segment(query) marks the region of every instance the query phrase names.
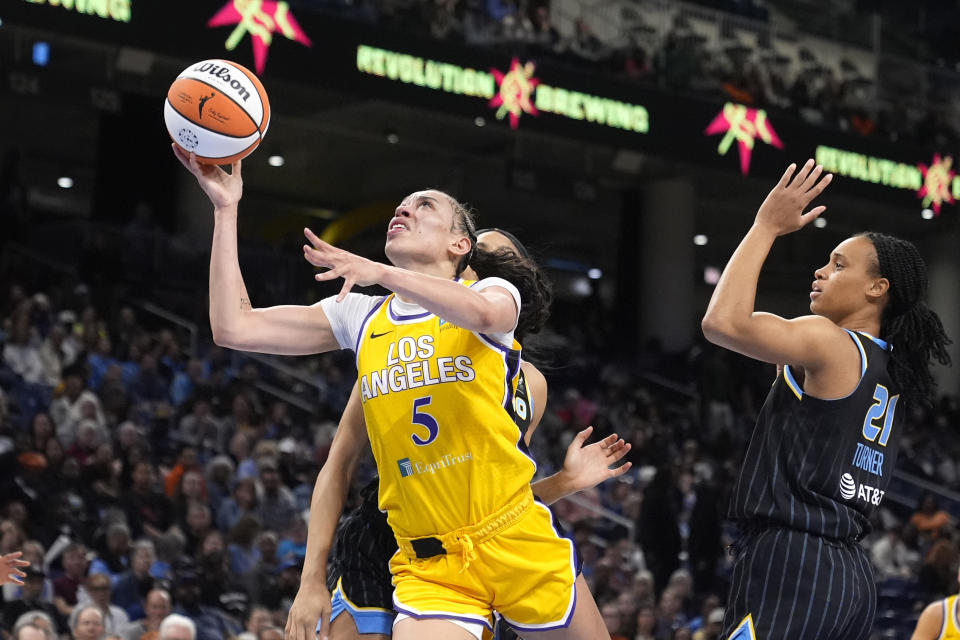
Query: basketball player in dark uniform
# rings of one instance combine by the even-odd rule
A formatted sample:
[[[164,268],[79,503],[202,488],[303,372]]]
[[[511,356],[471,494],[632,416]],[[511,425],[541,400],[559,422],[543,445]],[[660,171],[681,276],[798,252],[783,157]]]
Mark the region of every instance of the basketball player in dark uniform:
[[[798,230],[825,211],[821,205],[804,214],[804,209],[832,181],[810,160],[798,172],[792,164],[761,206],[753,225],[729,261],[713,295],[702,325],[709,341],[759,360],[783,365],[761,411],[731,499],[729,517],[739,525],[741,535],[734,547],[736,558],[722,636],[730,640],[856,640],[868,638],[876,609],[875,581],[869,559],[858,543],[869,530],[869,516],[882,500],[896,460],[907,405],[927,401],[935,387],[929,368],[932,359],[949,363],[942,323],[924,302],[927,282],[925,266],[913,244],[884,234],[866,233],[846,239],[830,254],[829,263],[816,270],[811,295],[811,315],[789,319],[754,311],[758,275],[776,237]]]

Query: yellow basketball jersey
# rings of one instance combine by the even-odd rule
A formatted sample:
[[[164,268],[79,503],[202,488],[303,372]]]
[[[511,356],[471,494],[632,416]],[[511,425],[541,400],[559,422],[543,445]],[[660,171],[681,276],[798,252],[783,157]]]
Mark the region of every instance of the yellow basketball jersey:
[[[369,437],[380,475],[379,502],[397,536],[423,537],[450,532],[478,522],[528,488],[536,467],[522,440],[522,433],[504,408],[512,403],[520,367],[520,345],[515,341],[510,349],[483,335],[457,327],[427,312],[403,317],[391,309],[392,294],[372,311],[362,326],[356,349],[359,385]]]
[[[954,595],[943,600],[943,621],[940,634],[937,640],[960,640],[960,626],[958,626],[957,613],[957,606],[958,596]]]

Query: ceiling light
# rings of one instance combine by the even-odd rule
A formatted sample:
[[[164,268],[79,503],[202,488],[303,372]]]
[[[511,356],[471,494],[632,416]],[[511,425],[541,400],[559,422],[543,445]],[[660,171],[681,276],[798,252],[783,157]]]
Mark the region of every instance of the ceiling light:
[[[595,280],[599,280],[602,276],[602,270],[598,268],[590,268],[587,273],[589,279]]]
[[[280,167],[285,164],[285,160],[283,156],[279,155],[271,155],[268,159],[268,164],[273,167]]]
[[[932,220],[935,216],[934,211],[928,208],[926,208],[921,211],[921,217],[925,220]]]
[[[397,144],[399,141],[399,135],[393,132],[391,132],[386,134],[386,139],[389,144]]]
[[[708,242],[708,237],[703,234],[696,234],[693,239],[694,244],[698,246],[705,246]]]
[[[66,176],[63,176],[57,179],[57,185],[64,189],[68,189],[72,188],[74,184],[74,180],[70,177]]]
[[[815,219],[813,223],[816,228],[825,228],[827,225],[827,220],[823,217],[819,217]]]
[[[486,122],[486,120],[482,117],[476,117],[474,121],[474,123],[477,127],[481,127],[485,126]]]
[[[720,278],[721,274],[720,269],[714,266],[706,266],[704,269],[704,275],[703,273],[704,282],[709,285],[716,285]]]

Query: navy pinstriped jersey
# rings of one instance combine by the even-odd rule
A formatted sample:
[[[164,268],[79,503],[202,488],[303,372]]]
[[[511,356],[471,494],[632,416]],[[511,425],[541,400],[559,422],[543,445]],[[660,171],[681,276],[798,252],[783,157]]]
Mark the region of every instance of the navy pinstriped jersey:
[[[881,501],[892,474],[901,438],[903,407],[898,407],[899,393],[888,374],[889,347],[885,342],[865,334],[847,331],[860,349],[862,375],[858,387],[848,397],[824,401],[805,394],[788,365],[778,377],[763,406],[731,499],[729,517],[744,524],[783,526],[835,539],[861,539],[869,530],[869,516]]]
[[[344,593],[358,606],[391,609],[393,588],[388,566],[390,558],[398,550],[393,532],[387,522],[386,514],[380,511],[378,504],[379,477],[375,477],[360,490],[359,496],[360,502],[354,510],[342,518],[336,533],[334,549],[328,569],[327,587],[332,593],[341,577]],[[533,409],[524,374],[521,368],[513,403],[511,414],[522,436],[529,427],[532,420]]]

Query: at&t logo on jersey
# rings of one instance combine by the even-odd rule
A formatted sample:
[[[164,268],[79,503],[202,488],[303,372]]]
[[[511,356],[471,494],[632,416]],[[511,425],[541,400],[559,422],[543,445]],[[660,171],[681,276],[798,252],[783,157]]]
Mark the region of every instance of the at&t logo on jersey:
[[[850,500],[855,498],[876,506],[880,503],[885,493],[883,490],[861,483],[858,485],[850,473],[845,473],[841,476],[840,483],[840,495],[845,500]]]
[[[841,497],[848,501],[856,495],[856,485],[852,477],[849,473],[844,473],[841,478],[840,485],[840,491]]]

